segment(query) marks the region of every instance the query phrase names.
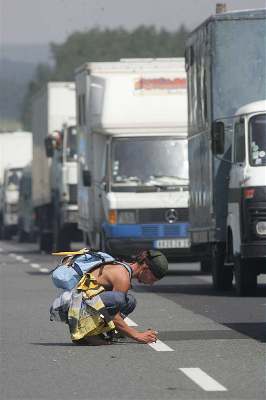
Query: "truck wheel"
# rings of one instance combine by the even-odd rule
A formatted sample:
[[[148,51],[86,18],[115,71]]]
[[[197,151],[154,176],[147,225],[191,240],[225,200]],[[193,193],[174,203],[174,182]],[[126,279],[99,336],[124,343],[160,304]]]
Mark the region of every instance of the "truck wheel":
[[[52,252],[53,242],[53,238],[51,233],[40,233],[39,242],[39,248],[41,252],[51,253]]]
[[[58,232],[56,237],[55,240],[56,251],[66,251],[70,250],[71,242],[70,237],[70,233],[68,228],[61,228]]]
[[[27,242],[29,238],[28,239],[28,234],[25,232],[21,226],[19,226],[18,229],[18,240],[20,243]]]
[[[252,269],[248,261],[249,260],[243,259],[240,255],[236,255],[234,259],[234,264],[235,284],[236,292],[238,296],[246,296],[254,294],[257,286],[257,276],[256,272]]]
[[[212,260],[209,258],[203,258],[205,259],[201,260],[201,264],[200,269],[201,267],[201,272],[206,273],[210,273],[212,269]]]
[[[212,275],[213,285],[215,289],[220,290],[229,290],[232,288],[233,274],[232,269],[230,266],[226,266],[224,265],[225,257],[225,249],[223,245],[219,245],[217,244],[213,246],[212,251]]]
[[[103,232],[101,232],[100,237],[100,249],[101,251],[106,252],[106,241],[105,236]]]
[[[3,226],[2,225],[1,234],[2,239],[6,240],[10,240],[12,235],[11,234],[10,230],[7,228]]]

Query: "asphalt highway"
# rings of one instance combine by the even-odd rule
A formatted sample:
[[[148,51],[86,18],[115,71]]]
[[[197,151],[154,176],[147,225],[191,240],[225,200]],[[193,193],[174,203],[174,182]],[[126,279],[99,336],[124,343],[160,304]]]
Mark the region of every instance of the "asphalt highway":
[[[49,321],[49,306],[57,294],[49,273],[56,265],[57,259],[50,255],[38,253],[36,244],[21,244],[13,241],[0,241],[0,290],[1,346],[0,350],[1,370],[0,398],[4,400],[61,400],[79,399],[100,400],[132,400],[235,399],[266,400],[265,378],[266,364],[265,344],[266,340],[266,276],[261,276],[255,297],[237,298],[234,291],[218,292],[211,287],[211,277],[200,273],[198,264],[171,264],[169,275],[151,287],[133,283],[133,291],[138,303],[128,322],[142,330],[154,327],[159,333],[159,341],[153,345],[139,344],[127,338],[108,346],[75,346],[70,340],[67,325]]]

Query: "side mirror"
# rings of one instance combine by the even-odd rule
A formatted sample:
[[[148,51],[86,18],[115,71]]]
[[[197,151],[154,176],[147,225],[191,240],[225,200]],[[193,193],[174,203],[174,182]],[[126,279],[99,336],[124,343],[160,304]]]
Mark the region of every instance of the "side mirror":
[[[54,154],[54,147],[53,138],[49,137],[47,137],[46,139],[45,137],[44,143],[45,145],[46,155],[48,158],[52,158]]]
[[[216,122],[214,122],[212,126],[212,149],[214,154],[216,155],[220,155],[224,153],[224,144],[225,136],[224,127],[224,123],[220,121]]]
[[[86,169],[82,171],[83,185],[86,187],[90,187],[92,182],[91,178],[91,174],[89,170]]]
[[[107,183],[105,179],[104,178],[101,182],[100,186],[102,191],[107,191]]]

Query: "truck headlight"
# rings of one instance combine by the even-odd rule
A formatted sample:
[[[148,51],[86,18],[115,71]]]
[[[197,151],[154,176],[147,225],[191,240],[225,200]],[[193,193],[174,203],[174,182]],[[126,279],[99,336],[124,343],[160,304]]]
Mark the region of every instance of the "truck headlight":
[[[119,211],[118,214],[118,223],[123,224],[135,224],[136,222],[136,212],[134,211]]]
[[[256,223],[256,231],[258,235],[266,235],[266,221],[260,221]]]

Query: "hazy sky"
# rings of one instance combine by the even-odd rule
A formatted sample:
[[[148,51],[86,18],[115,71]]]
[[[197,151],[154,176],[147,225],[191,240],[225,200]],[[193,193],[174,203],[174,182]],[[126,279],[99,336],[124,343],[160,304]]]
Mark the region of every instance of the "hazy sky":
[[[95,26],[112,28],[122,26],[128,29],[132,29],[142,24],[147,25],[154,25],[172,30],[178,29],[182,22],[191,29],[215,12],[215,4],[219,2],[226,2],[229,10],[266,7],[266,0],[227,0],[221,1],[201,0],[79,0],[0,0],[0,37],[1,45],[58,42],[64,41],[69,34],[77,30],[86,30]]]

